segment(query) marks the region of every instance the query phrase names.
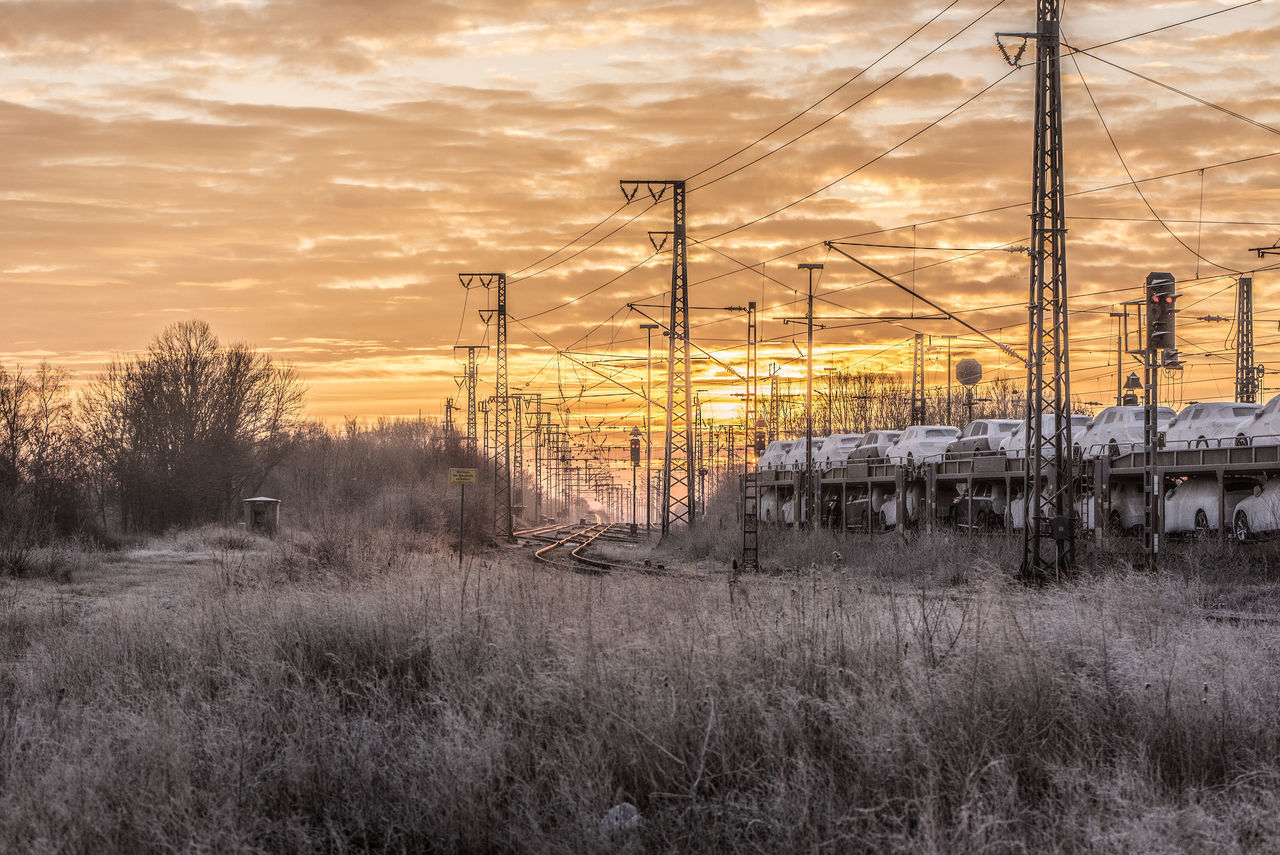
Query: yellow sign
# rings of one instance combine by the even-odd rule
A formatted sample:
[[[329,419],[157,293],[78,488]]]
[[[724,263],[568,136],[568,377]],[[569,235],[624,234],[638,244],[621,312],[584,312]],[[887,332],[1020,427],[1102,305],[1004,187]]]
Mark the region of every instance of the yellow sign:
[[[450,468],[449,473],[450,482],[454,484],[469,485],[476,484],[477,470],[473,468]]]

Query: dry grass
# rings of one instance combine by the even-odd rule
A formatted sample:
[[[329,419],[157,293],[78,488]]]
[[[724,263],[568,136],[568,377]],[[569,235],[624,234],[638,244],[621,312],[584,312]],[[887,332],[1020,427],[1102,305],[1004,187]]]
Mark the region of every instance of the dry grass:
[[[450,558],[409,544],[330,533],[336,560],[322,566],[324,534],[294,541],[221,543],[210,533],[174,540],[82,570],[73,582],[0,580],[0,852],[321,851],[839,851],[1273,851],[1279,848],[1280,627],[1204,620],[1198,611],[1225,582],[1180,575],[1154,578],[1123,571],[1037,592],[1011,584],[986,555],[946,540],[917,544],[938,567],[914,580],[892,538],[847,554],[838,568],[811,561],[787,574],[744,580],[731,604],[723,574],[691,580],[578,576],[541,569],[506,551],[459,569]],[[637,831],[604,837],[599,819],[624,799],[638,805],[644,821]]]

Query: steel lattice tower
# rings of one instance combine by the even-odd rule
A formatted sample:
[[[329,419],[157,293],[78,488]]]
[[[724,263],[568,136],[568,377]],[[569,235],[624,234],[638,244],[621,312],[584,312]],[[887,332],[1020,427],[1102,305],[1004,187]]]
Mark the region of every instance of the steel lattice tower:
[[[924,335],[920,333],[914,334],[913,353],[912,386],[909,420],[908,426],[915,425],[921,425],[925,423],[925,394]]]
[[[1237,326],[1235,400],[1242,402],[1257,403],[1261,389],[1262,367],[1255,364],[1252,285],[1252,276],[1240,276],[1237,285],[1237,301],[1236,320]]]
[[[497,354],[496,365],[495,392],[493,400],[494,420],[494,535],[510,540],[513,536],[511,465],[511,399],[509,394],[507,364],[507,315],[506,302],[507,282],[505,273],[461,273],[458,280],[466,288],[480,286],[491,292],[496,291],[496,309],[482,311],[482,316],[486,322],[493,321],[496,327],[495,345]]]
[[[748,327],[747,334],[744,449],[743,545],[743,570],[749,572],[758,569],[758,477],[753,465],[755,446],[756,418],[755,414],[758,396],[757,350],[758,343],[756,302],[748,303]]]
[[[520,394],[511,396],[513,415],[512,474],[513,510],[518,507],[523,509],[524,503],[523,470],[524,427],[523,422],[523,398]]]
[[[673,213],[673,229],[670,233],[672,256],[672,284],[668,327],[668,370],[664,476],[663,480],[661,533],[665,537],[673,524],[695,525],[695,481],[693,469],[693,426],[689,415],[692,398],[692,380],[690,357],[686,219],[686,185],[684,180],[621,180],[620,185],[627,200],[632,202],[643,185],[655,203],[664,199],[668,188],[672,191]],[[655,249],[663,248],[654,240]]]
[[[477,451],[479,434],[477,430],[477,405],[478,365],[476,353],[480,350],[487,349],[487,346],[476,345],[455,346],[455,351],[464,348],[467,352],[467,360],[465,378],[465,384],[467,396],[467,417],[466,440],[468,451],[474,455]]]
[[[1035,123],[1031,264],[1029,314],[1027,435],[1028,452],[1025,488],[1027,523],[1024,529],[1023,574],[1047,578],[1069,568],[1074,560],[1073,480],[1070,417],[1069,354],[1063,156],[1063,126],[1060,69],[1060,0],[1037,0]]]

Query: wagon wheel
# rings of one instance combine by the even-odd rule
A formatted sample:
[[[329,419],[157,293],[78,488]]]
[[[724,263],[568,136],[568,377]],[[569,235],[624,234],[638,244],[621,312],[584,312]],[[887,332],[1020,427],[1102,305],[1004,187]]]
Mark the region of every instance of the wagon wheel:
[[[1243,543],[1251,539],[1252,535],[1251,527],[1246,511],[1237,511],[1235,516],[1233,529],[1236,540]]]
[[[1199,538],[1206,538],[1211,532],[1206,512],[1202,509],[1197,509],[1194,520],[1194,527],[1195,535]]]

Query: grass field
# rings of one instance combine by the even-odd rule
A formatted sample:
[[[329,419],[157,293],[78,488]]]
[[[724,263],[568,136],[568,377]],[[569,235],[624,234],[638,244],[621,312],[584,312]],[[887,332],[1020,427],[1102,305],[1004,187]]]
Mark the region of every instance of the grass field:
[[[458,565],[441,546],[381,534],[358,540],[303,536],[271,542],[207,531],[157,540],[131,552],[47,557],[48,577],[0,581],[0,852],[629,852],[1183,852],[1280,851],[1280,625],[1234,613],[1271,614],[1277,598],[1268,558],[1253,556],[1249,572],[1232,550],[1196,546],[1158,578],[1128,570],[1122,556],[1098,557],[1094,571],[1063,585],[1028,590],[1004,572],[1017,545],[944,536],[905,544],[893,537],[810,543],[782,534],[770,541],[766,564],[777,572],[744,579],[731,594],[721,561],[689,562],[687,578],[591,577],[541,568],[509,549]],[[638,807],[640,823],[612,830],[601,819],[622,801]]]

